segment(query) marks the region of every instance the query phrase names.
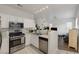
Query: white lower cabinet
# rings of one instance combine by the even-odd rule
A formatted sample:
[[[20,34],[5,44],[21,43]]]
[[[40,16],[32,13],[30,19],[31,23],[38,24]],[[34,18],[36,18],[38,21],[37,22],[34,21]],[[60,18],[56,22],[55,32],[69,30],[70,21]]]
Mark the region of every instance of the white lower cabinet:
[[[25,44],[26,46],[31,44],[37,48],[39,48],[39,39],[38,35],[30,33],[26,33],[25,37],[26,41],[25,39]]]
[[[32,34],[31,37],[31,44],[37,48],[39,48],[39,39],[38,35],[34,34]]]
[[[30,45],[31,34],[30,33],[26,33],[25,36],[26,41],[25,39],[25,45],[28,46],[26,45]]]

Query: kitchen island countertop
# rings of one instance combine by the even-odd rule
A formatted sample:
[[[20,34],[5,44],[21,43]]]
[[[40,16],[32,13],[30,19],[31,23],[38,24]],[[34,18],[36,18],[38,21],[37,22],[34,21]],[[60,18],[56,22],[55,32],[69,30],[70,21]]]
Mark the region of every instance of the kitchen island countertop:
[[[48,38],[48,35],[39,35],[39,37]]]

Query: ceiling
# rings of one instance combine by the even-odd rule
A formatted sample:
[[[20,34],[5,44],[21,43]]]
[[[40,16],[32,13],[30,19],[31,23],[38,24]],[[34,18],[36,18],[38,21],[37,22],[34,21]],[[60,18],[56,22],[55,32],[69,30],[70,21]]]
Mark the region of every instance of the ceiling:
[[[33,4],[19,4],[23,7],[17,6],[17,4],[6,4],[7,6],[21,10],[27,12],[31,13],[35,13],[35,11],[36,11],[46,6],[48,5],[44,5],[40,4],[41,5]]]
[[[34,14],[39,16],[43,16],[47,17],[46,14],[47,16],[50,12],[50,14],[55,14],[53,15],[61,18],[62,16],[64,19],[64,17],[68,18],[71,17],[75,17],[77,10],[78,4],[20,4],[20,6],[17,6],[17,4],[7,4],[5,5],[13,8],[18,9],[22,11]]]
[[[73,4],[75,5],[71,4],[21,4],[22,7],[18,6],[16,5],[18,4],[7,4],[7,6],[11,6],[10,7],[18,9],[26,12],[35,13],[36,11],[40,11],[39,10],[44,8],[48,6],[48,9],[50,9],[54,11],[60,11],[58,10],[63,11],[68,10],[66,11],[70,10],[69,11],[73,9],[74,8],[75,9],[77,5]]]

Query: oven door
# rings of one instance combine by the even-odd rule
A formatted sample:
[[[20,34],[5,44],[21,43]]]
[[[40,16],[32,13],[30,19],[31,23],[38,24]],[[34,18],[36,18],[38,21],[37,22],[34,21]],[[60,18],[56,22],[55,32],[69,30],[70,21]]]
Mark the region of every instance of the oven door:
[[[10,42],[10,48],[13,47],[18,46],[16,45],[21,45],[21,39],[19,38],[20,39],[12,40]]]

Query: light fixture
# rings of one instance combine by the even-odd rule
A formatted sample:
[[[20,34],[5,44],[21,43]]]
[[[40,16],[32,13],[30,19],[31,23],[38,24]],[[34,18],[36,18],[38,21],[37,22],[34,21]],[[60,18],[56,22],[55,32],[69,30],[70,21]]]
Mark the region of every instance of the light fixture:
[[[43,10],[41,9],[38,11],[41,12]]]
[[[38,9],[35,13],[39,13]]]
[[[18,5],[17,6],[22,7],[24,6],[20,4],[16,4]]]
[[[44,6],[46,7],[41,8],[34,13],[38,13],[44,11],[46,9],[48,9],[48,6]]]
[[[45,7],[48,8],[48,6]]]
[[[45,8],[42,8],[42,10],[45,10]]]

